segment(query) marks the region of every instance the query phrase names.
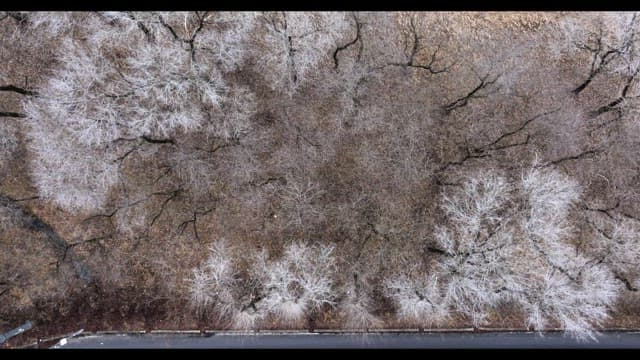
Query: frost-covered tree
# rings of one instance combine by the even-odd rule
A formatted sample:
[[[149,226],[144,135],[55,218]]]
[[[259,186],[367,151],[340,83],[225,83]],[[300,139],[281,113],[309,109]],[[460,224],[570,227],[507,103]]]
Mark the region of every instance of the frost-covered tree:
[[[396,314],[399,319],[418,323],[422,326],[427,326],[436,325],[440,322],[444,321],[450,314],[450,305],[443,296],[439,287],[437,277],[428,277],[423,272],[412,277],[405,275],[401,275],[387,280],[384,285],[386,296],[392,299],[396,307]]]
[[[194,270],[190,289],[191,293],[191,303],[197,307],[197,311],[202,313],[213,305],[216,305],[216,310],[224,316],[233,314],[233,298],[231,291],[235,285],[235,277],[233,259],[228,245],[223,239],[213,244],[210,248],[210,254],[203,266]]]
[[[231,327],[241,329],[250,329],[258,326],[268,313],[267,308],[259,301],[264,297],[262,284],[257,280],[260,275],[249,270],[249,275],[239,267],[237,249],[232,246],[225,240],[219,240],[210,246],[210,254],[202,265],[193,270],[190,280],[190,302],[199,314],[204,315],[214,313],[222,318],[230,320]],[[257,253],[254,269],[261,268],[260,263],[262,253]]]
[[[311,247],[302,243],[293,243],[286,248],[281,259],[268,263],[265,272],[264,285],[267,291],[264,301],[272,313],[285,322],[295,324],[302,320],[306,314],[327,304],[331,305],[335,296],[332,287],[333,282],[332,277],[335,270],[335,261],[333,255],[334,247],[327,245],[320,245]]]
[[[607,263],[613,270],[616,277],[623,281],[628,290],[637,290],[640,286],[640,277],[638,274],[640,267],[640,227],[637,220],[633,219],[625,218],[616,222],[611,237],[607,241],[599,243],[604,247],[603,261]]]
[[[442,208],[447,217],[447,225],[437,228],[433,244],[428,244],[428,250],[440,255],[429,274],[420,273],[388,279],[386,284],[388,296],[397,304],[399,317],[415,320],[422,324],[443,320],[452,313],[464,314],[477,326],[486,323],[491,313],[502,303],[513,303],[523,312],[527,325],[537,330],[542,330],[557,324],[577,338],[593,337],[593,326],[599,324],[605,319],[617,296],[617,285],[612,275],[605,266],[577,252],[571,241],[573,230],[568,221],[571,207],[579,198],[581,191],[577,183],[557,171],[534,166],[515,183],[495,172],[484,172],[471,177],[461,186],[443,197]]]
[[[636,292],[640,287],[640,278],[639,274],[640,266],[640,226],[638,220],[623,212],[619,213],[613,212],[621,205],[617,203],[614,207],[607,209],[599,209],[587,208],[584,221],[594,230],[594,236],[588,238],[583,242],[582,247],[593,256],[596,261],[609,267],[615,277],[626,290]]]
[[[164,144],[179,148],[189,139],[181,134],[199,133],[226,141],[240,138],[251,126],[250,119],[255,111],[253,93],[245,86],[228,84],[223,77],[224,72],[233,68],[228,49],[241,46],[242,40],[251,27],[251,18],[240,13],[236,16],[225,14],[156,14],[108,13],[86,16],[83,22],[75,23],[75,30],[84,36],[65,39],[59,49],[61,64],[37,97],[32,98],[25,106],[30,128],[31,149],[34,153],[33,172],[36,183],[43,195],[70,209],[94,209],[102,207],[110,191],[121,175],[120,166],[125,157],[142,145],[149,146]],[[46,30],[70,27],[74,22],[56,22],[57,16],[52,15],[34,22],[36,29],[47,24]],[[236,65],[243,62],[242,52],[237,52]]]
[[[233,256],[228,244],[218,241],[211,248],[211,253],[204,264],[194,270],[191,280],[191,302],[198,311],[212,311],[230,319],[234,328],[251,328],[261,325],[260,322],[269,315],[286,324],[297,325],[314,310],[326,305],[334,304],[333,278],[335,269],[335,262],[332,246],[310,246],[295,241],[286,247],[283,254],[280,258],[269,260],[268,254],[264,251],[254,253],[249,269],[245,270],[245,278],[242,280],[242,270],[235,264],[239,259]]]

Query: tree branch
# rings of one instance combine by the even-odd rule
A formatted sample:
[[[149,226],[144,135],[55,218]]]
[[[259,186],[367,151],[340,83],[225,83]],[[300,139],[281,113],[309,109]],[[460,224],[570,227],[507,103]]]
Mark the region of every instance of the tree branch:
[[[14,112],[8,112],[0,111],[0,117],[6,117],[21,118],[25,118],[27,117],[26,114]]]
[[[485,149],[490,148],[500,142],[506,138],[516,134],[523,130],[532,122],[540,118],[556,112],[560,110],[559,108],[553,110],[536,115],[533,117],[528,119],[515,129],[511,131],[505,133],[501,135],[497,138],[491,142],[484,145],[476,149]],[[497,147],[493,149],[500,149]],[[528,140],[528,134],[527,137]]]
[[[600,208],[592,208],[585,204],[581,207],[585,210],[589,211],[602,213],[611,219],[615,219],[614,218],[610,213],[610,211],[614,210],[619,207],[621,201],[617,200],[615,205],[611,207],[602,209]]]
[[[132,12],[128,11],[129,12],[126,12],[127,15],[131,20],[135,21],[138,27],[145,35],[148,41],[153,43],[155,40],[155,38],[153,34],[145,24],[134,16]]]
[[[171,138],[161,139],[155,139],[150,137],[146,135],[142,135],[144,136],[139,137],[143,140],[149,143],[156,144],[169,144],[176,145],[175,141]]]
[[[584,151],[576,155],[563,157],[552,161],[550,161],[544,164],[537,165],[536,167],[540,168],[541,167],[545,167],[553,165],[556,165],[563,162],[571,160],[576,160],[581,159],[590,155],[594,155],[602,152],[598,149],[593,149],[591,150]]]
[[[215,210],[215,208],[211,208],[200,212],[196,211],[193,212],[193,215],[191,219],[184,221],[180,224],[179,223],[178,227],[180,234],[182,234],[186,228],[188,224],[192,223],[195,238],[199,242],[201,242],[201,240],[197,230],[197,217],[200,215],[205,215]]]
[[[159,211],[154,216],[149,226],[150,229],[155,223],[157,219],[161,216],[164,211],[167,204],[172,200],[178,196],[182,191],[181,187],[180,189],[173,190],[168,192],[160,192],[152,193],[152,195],[167,195],[168,197],[164,201],[161,206]]]
[[[477,86],[465,95],[455,100],[448,104],[443,107],[444,110],[447,115],[458,108],[466,106],[470,100],[487,96],[479,94],[480,91],[487,88],[495,83],[499,77],[498,75],[492,79],[489,78],[489,72],[484,76],[479,78],[480,82]]]
[[[333,51],[334,69],[337,69],[339,65],[338,55],[341,51],[345,50],[360,40],[360,35],[362,23],[358,21],[357,16],[353,13],[352,12],[352,16],[356,25],[356,33],[354,38],[349,42],[341,46],[338,46],[334,52]]]
[[[626,289],[633,292],[637,292],[638,290],[639,289],[632,285],[632,284],[628,279],[617,272],[615,274],[615,278],[620,281],[625,285]]]
[[[35,91],[29,90],[12,85],[2,85],[4,86],[0,86],[0,91],[8,91],[18,93],[23,95],[32,96],[36,96],[39,94]]]

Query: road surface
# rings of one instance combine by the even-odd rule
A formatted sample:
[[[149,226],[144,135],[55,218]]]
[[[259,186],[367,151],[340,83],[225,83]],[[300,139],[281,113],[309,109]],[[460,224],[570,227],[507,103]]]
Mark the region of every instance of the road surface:
[[[169,334],[97,335],[82,336],[63,341],[55,348],[228,348],[262,348],[327,348],[331,349],[352,348],[458,348],[464,349],[475,348],[495,349],[508,348],[633,348],[640,349],[640,332],[607,332],[598,337],[599,342],[578,342],[558,332],[547,333],[542,336],[538,333],[522,332],[494,333],[390,333],[344,334],[305,333],[297,334],[254,334],[248,335],[226,334]]]

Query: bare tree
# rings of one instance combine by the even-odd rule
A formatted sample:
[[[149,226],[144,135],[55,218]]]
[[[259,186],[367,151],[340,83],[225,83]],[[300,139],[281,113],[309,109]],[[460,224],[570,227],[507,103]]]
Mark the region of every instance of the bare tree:
[[[234,277],[232,259],[229,252],[228,245],[223,241],[219,241],[210,248],[211,253],[203,267],[194,270],[191,288],[191,301],[197,308],[198,312],[202,313],[209,307],[215,304],[218,311],[227,316],[233,310],[230,307],[233,303],[230,291],[234,284]]]
[[[586,238],[582,247],[594,257],[594,261],[608,266],[615,277],[626,290],[634,292],[638,291],[639,286],[638,279],[638,266],[640,255],[637,244],[640,233],[638,220],[623,211],[617,212],[620,206],[619,201],[614,207],[602,209],[585,206],[585,221],[594,231],[593,236]]]
[[[239,278],[241,272],[232,264],[239,259],[233,257],[228,246],[223,242],[217,242],[211,249],[211,255],[201,267],[194,270],[191,282],[191,301],[200,312],[210,308],[222,315],[232,318],[233,326],[237,328],[250,328],[258,325],[265,316],[272,315],[278,320],[288,324],[299,324],[310,312],[327,304],[333,304],[334,295],[332,287],[332,279],[334,268],[333,248],[329,246],[310,246],[299,243],[291,243],[285,250],[281,258],[269,261],[267,252],[257,252],[248,279],[242,282]]]
[[[578,95],[588,87],[595,77],[607,71],[611,71],[616,64],[628,57],[635,47],[638,40],[637,35],[637,15],[633,14],[630,16],[619,14],[611,14],[610,18],[602,18],[596,26],[596,30],[589,28],[582,31],[586,33],[584,39],[580,38],[574,40],[575,46],[582,51],[587,52],[591,58],[589,72],[587,78],[574,89],[573,93]],[[575,25],[570,28],[572,32],[576,32],[576,27]],[[574,33],[569,35],[576,36]]]
[[[349,25],[349,20],[344,13],[319,12],[315,13],[297,12],[283,12],[281,13],[266,13],[261,16],[265,29],[265,38],[263,42],[265,49],[261,49],[258,54],[261,68],[264,75],[273,88],[282,88],[286,92],[294,91],[298,85],[306,80],[324,59],[329,59],[331,49],[344,37]]]
[[[592,324],[599,324],[606,316],[617,295],[614,279],[607,268],[576,252],[569,242],[571,231],[567,218],[570,208],[580,195],[580,189],[577,183],[555,171],[533,168],[522,175],[521,181],[513,184],[503,176],[493,173],[478,174],[465,182],[462,187],[443,197],[442,207],[450,225],[441,227],[435,232],[435,244],[427,245],[430,252],[437,253],[440,257],[428,278],[423,273],[410,278],[403,276],[387,281],[388,294],[398,306],[400,316],[425,321],[442,319],[451,312],[458,312],[467,316],[475,326],[485,323],[492,310],[500,304],[509,302],[517,304],[525,314],[529,326],[539,330],[546,328],[550,321],[558,321],[571,335],[581,338],[593,337]]]
[[[184,14],[185,27],[183,31],[192,35],[189,39],[180,38],[169,23],[183,17],[176,13],[166,19],[161,15],[148,14],[138,18],[132,14],[108,14],[103,17],[92,16],[79,28],[88,33],[87,41],[67,39],[60,50],[62,66],[42,90],[41,96],[31,99],[26,105],[34,155],[34,175],[43,195],[54,198],[60,205],[75,209],[95,209],[103,206],[108,194],[120,176],[120,166],[131,153],[145,147],[181,148],[182,142],[176,139],[179,134],[198,131],[223,140],[239,139],[250,127],[249,120],[255,111],[253,94],[246,87],[226,85],[215,57],[194,56],[196,33],[207,24],[209,31],[216,32],[214,16],[196,14],[200,21],[194,31],[186,24],[192,20]],[[183,168],[178,171],[183,175],[194,174],[195,168],[192,172]],[[220,47],[235,45],[219,43],[208,45]],[[231,30],[222,28],[221,33],[226,34]],[[50,26],[63,26],[49,21]],[[95,24],[109,20],[108,24]],[[203,171],[206,166],[195,167]],[[228,41],[238,41],[232,37]]]
[[[325,245],[311,247],[300,243],[293,243],[286,248],[281,259],[267,264],[265,271],[264,285],[269,290],[264,300],[271,312],[275,314],[277,318],[285,322],[294,324],[298,323],[311,311],[319,308],[326,304],[332,305],[334,296],[332,285],[332,277],[334,270],[333,247]]]

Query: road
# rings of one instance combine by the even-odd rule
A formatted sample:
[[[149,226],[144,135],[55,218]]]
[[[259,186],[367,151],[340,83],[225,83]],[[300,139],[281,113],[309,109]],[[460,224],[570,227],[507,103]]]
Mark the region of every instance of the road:
[[[640,332],[607,332],[598,337],[598,342],[578,342],[560,333],[547,333],[542,336],[538,333],[522,332],[497,333],[380,333],[358,334],[321,334],[323,333],[248,335],[224,334],[191,335],[181,334],[88,335],[70,339],[55,347],[64,349],[71,348],[243,348],[327,348],[331,349],[350,348],[458,348],[464,349],[475,348],[493,349],[510,348],[630,348],[640,349]]]

